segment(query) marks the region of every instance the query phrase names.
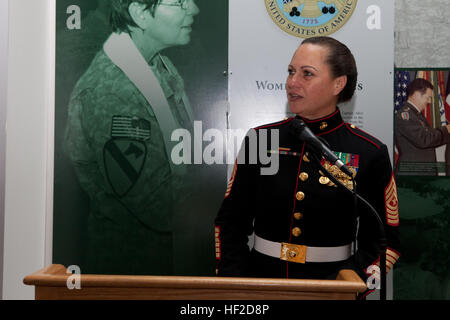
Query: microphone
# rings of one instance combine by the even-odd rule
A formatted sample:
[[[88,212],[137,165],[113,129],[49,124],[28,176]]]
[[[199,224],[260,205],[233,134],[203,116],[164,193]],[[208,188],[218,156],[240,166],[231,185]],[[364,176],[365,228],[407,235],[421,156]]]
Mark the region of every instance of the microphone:
[[[343,172],[352,178],[353,178],[353,174],[349,169],[335,154],[335,153],[328,148],[307,126],[303,120],[295,118],[291,122],[291,133],[305,142],[316,153],[322,156],[331,163],[335,165]]]

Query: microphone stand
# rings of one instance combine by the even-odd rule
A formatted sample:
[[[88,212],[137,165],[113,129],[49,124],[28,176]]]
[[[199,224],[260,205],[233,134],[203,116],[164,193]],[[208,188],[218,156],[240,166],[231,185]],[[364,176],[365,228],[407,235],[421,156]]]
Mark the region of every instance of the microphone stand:
[[[353,176],[350,176],[353,184],[353,190],[349,189],[344,185],[335,177],[327,170],[324,168],[314,152],[312,152],[311,155],[312,157],[322,169],[325,176],[329,178],[332,182],[341,187],[352,195],[355,199],[354,204],[356,213],[357,200],[359,200],[365,204],[369,208],[370,212],[374,215],[377,221],[379,234],[380,254],[380,301],[386,301],[386,260],[387,240],[383,221],[381,219],[376,210],[369,202],[359,195],[356,191],[356,184],[354,180]]]

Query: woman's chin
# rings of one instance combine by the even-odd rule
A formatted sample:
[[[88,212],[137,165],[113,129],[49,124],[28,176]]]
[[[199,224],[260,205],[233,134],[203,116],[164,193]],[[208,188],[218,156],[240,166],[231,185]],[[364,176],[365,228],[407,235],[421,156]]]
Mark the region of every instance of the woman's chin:
[[[191,33],[190,29],[191,31],[190,27],[188,31],[188,29],[186,29],[183,35],[180,39],[179,41],[180,45],[186,45],[190,43],[191,39]]]
[[[291,113],[301,116],[305,111],[303,107],[296,105],[294,105],[290,104],[289,107]]]

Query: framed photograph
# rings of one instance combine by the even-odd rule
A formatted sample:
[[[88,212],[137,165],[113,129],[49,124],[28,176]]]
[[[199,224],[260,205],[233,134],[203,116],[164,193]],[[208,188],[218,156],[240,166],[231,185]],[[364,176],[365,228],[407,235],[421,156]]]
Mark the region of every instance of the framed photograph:
[[[394,121],[396,174],[401,175],[413,175],[446,176],[450,175],[450,149],[449,145],[450,101],[449,68],[419,69],[395,69],[395,116]]]

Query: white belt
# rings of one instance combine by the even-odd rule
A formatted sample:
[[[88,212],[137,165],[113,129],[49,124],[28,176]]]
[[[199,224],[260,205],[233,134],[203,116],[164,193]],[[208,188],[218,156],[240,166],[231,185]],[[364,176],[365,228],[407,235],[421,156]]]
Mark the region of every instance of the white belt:
[[[352,244],[335,247],[314,247],[269,241],[260,237],[255,234],[254,250],[266,255],[288,261],[301,263],[310,262],[334,262],[348,259],[352,253]]]

